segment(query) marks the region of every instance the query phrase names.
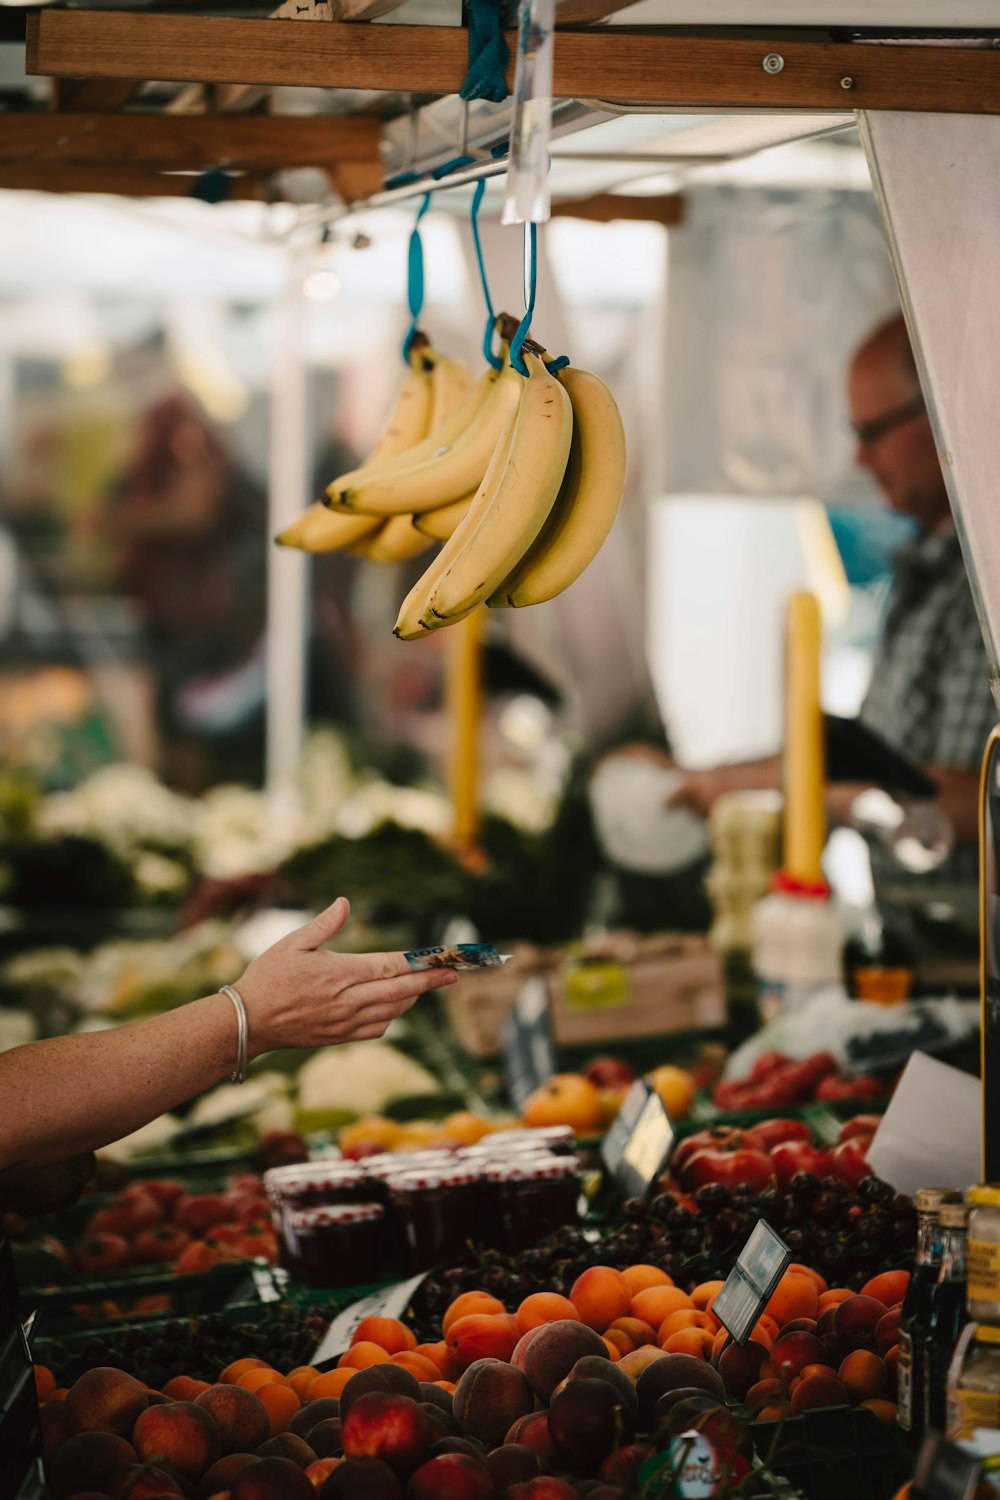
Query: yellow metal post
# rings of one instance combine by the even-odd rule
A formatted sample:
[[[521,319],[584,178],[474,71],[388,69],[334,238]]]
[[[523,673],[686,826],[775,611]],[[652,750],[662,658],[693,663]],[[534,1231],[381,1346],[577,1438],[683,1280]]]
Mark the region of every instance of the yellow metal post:
[[[824,806],[825,754],[823,720],[820,702],[820,666],[821,628],[819,606],[815,596],[801,591],[790,596],[787,611],[786,659],[786,716],[784,762],[785,832],[784,868],[796,881],[822,883],[821,857],[825,841],[825,813]]]
[[[480,717],[482,694],[482,625],[484,610],[478,607],[471,615],[447,631],[445,689],[450,748],[449,767],[449,787],[452,801],[454,842],[461,851],[475,848],[480,826],[479,797],[480,767]]]

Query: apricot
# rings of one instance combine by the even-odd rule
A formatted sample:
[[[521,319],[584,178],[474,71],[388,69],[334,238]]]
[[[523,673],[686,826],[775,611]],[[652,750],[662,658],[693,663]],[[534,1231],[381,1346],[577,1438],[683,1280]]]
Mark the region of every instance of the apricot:
[[[552,1391],[580,1358],[589,1354],[607,1357],[606,1347],[598,1334],[581,1322],[564,1321],[550,1324],[541,1329],[524,1352],[522,1363],[524,1373],[531,1388],[541,1401],[547,1401]]]
[[[433,1457],[418,1468],[412,1476],[407,1489],[407,1500],[494,1500],[495,1492],[494,1483],[484,1463],[465,1454],[451,1453]]]
[[[301,1401],[305,1402],[308,1398],[308,1391],[312,1384],[318,1377],[320,1372],[312,1366],[300,1366],[288,1372],[286,1378],[289,1384]]]
[[[66,1406],[72,1423],[76,1431],[107,1432],[126,1438],[130,1436],[137,1417],[147,1407],[147,1394],[141,1383],[118,1368],[99,1366],[86,1371],[73,1385],[66,1398]]]
[[[333,1471],[343,1460],[339,1457],[327,1457],[318,1459],[304,1470],[306,1476],[312,1484],[315,1490],[322,1491],[326,1480]]]
[[[140,1413],[133,1430],[132,1441],[140,1459],[146,1462],[161,1463],[184,1478],[197,1479],[220,1457],[220,1433],[209,1412],[190,1402],[176,1402],[172,1405],[150,1407]]]
[[[290,1420],[288,1430],[308,1439],[311,1429],[321,1422],[330,1419],[340,1419],[340,1403],[337,1397],[322,1398],[311,1399],[303,1404]]]
[[[453,1408],[455,1420],[463,1433],[491,1445],[501,1442],[512,1424],[520,1417],[530,1412],[533,1406],[533,1392],[525,1373],[511,1365],[499,1360],[486,1358],[474,1362],[463,1374],[455,1391]]]
[[[268,1366],[247,1370],[238,1379],[236,1383],[239,1388],[255,1393],[261,1386],[273,1383],[288,1385],[286,1377]],[[188,1399],[186,1396],[180,1399]]]
[[[66,1500],[78,1492],[93,1489],[105,1495],[137,1459],[136,1449],[120,1435],[103,1431],[89,1431],[71,1435],[61,1446],[54,1459],[49,1477],[49,1487],[53,1500]]]
[[[770,1404],[782,1399],[784,1388],[782,1382],[775,1378],[770,1378],[759,1381],[750,1387],[743,1399],[752,1415],[757,1416]]]
[[[407,1370],[415,1376],[418,1381],[433,1381],[439,1377],[440,1372],[436,1364],[430,1360],[418,1355],[413,1351],[400,1351],[390,1356],[389,1362]]]
[[[332,1417],[313,1425],[305,1439],[317,1457],[338,1457],[342,1455],[342,1424],[339,1417]]]
[[[787,1271],[809,1276],[814,1282],[820,1296],[828,1290],[828,1284],[818,1271],[811,1267],[801,1263],[791,1262],[786,1269]]]
[[[417,1342],[415,1334],[399,1319],[370,1315],[361,1320],[351,1337],[351,1344],[368,1341],[378,1345],[390,1354],[415,1349]]]
[[[875,1351],[877,1347],[876,1329],[887,1310],[884,1304],[870,1296],[856,1295],[842,1302],[836,1307],[835,1322],[836,1334],[849,1349],[867,1349]]]
[[[218,1377],[217,1383],[224,1384],[236,1384],[241,1376],[249,1370],[256,1368],[262,1368],[266,1367],[266,1362],[256,1358],[246,1357],[237,1360],[225,1367]]]
[[[717,1295],[725,1284],[724,1280],[710,1280],[695,1287],[690,1294],[691,1304],[698,1310],[708,1310]]]
[[[744,1400],[750,1390],[759,1383],[761,1367],[769,1355],[763,1345],[751,1340],[741,1347],[733,1342],[726,1346],[719,1357],[717,1368],[727,1394],[737,1400]]]
[[[504,1304],[494,1296],[483,1291],[475,1290],[460,1294],[449,1304],[442,1319],[442,1333],[446,1335],[452,1323],[461,1317],[475,1313],[488,1314],[503,1314],[506,1310]]]
[[[703,1328],[685,1328],[672,1334],[660,1345],[667,1354],[684,1354],[710,1361],[712,1348],[714,1343],[714,1335]]]
[[[651,1286],[674,1286],[673,1278],[659,1267],[648,1263],[638,1263],[622,1269],[621,1274],[625,1280],[631,1296]]]
[[[905,1270],[890,1270],[881,1273],[872,1278],[862,1286],[860,1294],[882,1302],[888,1309],[903,1302],[910,1280],[910,1272]]]
[[[712,1334],[713,1340],[719,1324],[709,1313],[695,1309],[686,1309],[682,1308],[668,1315],[658,1327],[656,1338],[661,1347],[666,1339],[676,1332],[686,1329],[698,1329],[707,1330]]]
[[[888,1374],[884,1361],[876,1354],[866,1349],[856,1349],[846,1356],[837,1371],[838,1377],[847,1390],[853,1404],[857,1404],[881,1395],[887,1384]]]
[[[44,1402],[57,1388],[55,1378],[51,1370],[44,1365],[34,1364],[33,1371],[37,1398],[39,1402]]]
[[[486,1359],[510,1361],[519,1337],[516,1326],[512,1329],[505,1316],[472,1314],[455,1320],[450,1326],[446,1338],[447,1347],[453,1363],[463,1371],[476,1361]],[[435,1378],[436,1367],[431,1366],[430,1380]]]
[[[267,1408],[256,1395],[237,1386],[222,1384],[210,1387],[196,1398],[194,1404],[210,1415],[218,1430],[221,1454],[255,1451],[268,1438],[270,1430]]]
[[[230,1491],[230,1500],[279,1500],[315,1500],[316,1493],[304,1470],[288,1459],[279,1457],[268,1457],[261,1459],[242,1470],[236,1478]]]
[[[876,1325],[875,1332],[876,1346],[879,1353],[883,1355],[898,1342],[899,1334],[900,1310],[896,1308],[891,1308]]]
[[[341,1355],[338,1361],[338,1368],[365,1369],[377,1364],[388,1363],[391,1357],[388,1352],[378,1345],[370,1341],[362,1341],[351,1345],[347,1351]]]
[[[392,1364],[371,1367],[356,1374],[340,1397],[340,1416],[342,1423],[353,1405],[361,1396],[374,1392],[403,1395],[417,1403],[421,1400],[421,1385],[410,1372]]]
[[[825,1407],[850,1405],[850,1400],[846,1388],[831,1369],[827,1375],[815,1375],[801,1381],[791,1397],[791,1415],[799,1415],[802,1411]]]
[[[815,1318],[817,1314],[819,1295],[815,1282],[810,1276],[795,1272],[785,1271],[765,1308],[765,1313],[773,1317],[780,1327],[794,1319],[802,1317]]]
[[[841,1288],[832,1288],[821,1294],[818,1300],[818,1311],[820,1315],[856,1294],[849,1289]]]
[[[446,1377],[453,1367],[446,1340],[442,1340],[435,1342],[427,1342],[419,1344],[414,1348],[413,1353],[427,1359],[438,1368],[438,1376],[434,1378]]]
[[[323,1500],[402,1500],[403,1492],[393,1470],[383,1460],[368,1458],[350,1458],[341,1462],[325,1482],[321,1495]]]
[[[339,1398],[348,1382],[359,1373],[350,1368],[342,1369],[338,1368],[321,1373],[308,1389],[307,1396],[309,1403],[315,1402],[320,1399]]]
[[[776,1376],[789,1381],[801,1373],[804,1367],[811,1364],[830,1365],[825,1346],[814,1334],[803,1331],[782,1334],[770,1352],[770,1362]]]
[[[670,1287],[654,1286],[636,1293],[631,1299],[630,1315],[658,1328],[671,1313],[681,1309],[693,1309],[694,1304],[689,1296],[679,1288],[674,1286]]]
[[[258,1462],[257,1454],[247,1452],[231,1452],[220,1458],[206,1471],[199,1485],[199,1493],[205,1496],[209,1496],[230,1490],[243,1469]]]
[[[569,1299],[581,1321],[602,1334],[616,1318],[626,1316],[630,1311],[632,1295],[629,1285],[622,1273],[611,1267],[599,1265],[585,1269],[571,1286]]]
[[[567,1298],[556,1293],[541,1292],[530,1294],[520,1304],[515,1315],[519,1333],[523,1334],[535,1327],[555,1321],[581,1321],[580,1316],[574,1304]]]
[[[388,1391],[371,1390],[354,1400],[343,1418],[342,1438],[345,1456],[349,1458],[382,1458],[395,1472],[408,1473],[424,1460],[431,1442],[426,1415],[417,1401],[408,1396]]]
[[[618,1390],[607,1381],[584,1376],[568,1382],[553,1394],[549,1412],[549,1429],[556,1451],[575,1465],[591,1471],[597,1468],[618,1445],[632,1440],[635,1428],[635,1413]]]
[[[665,1352],[654,1345],[646,1345],[629,1354],[623,1355],[618,1367],[635,1385],[642,1374],[653,1362],[666,1357]]]
[[[194,1401],[196,1397],[209,1387],[209,1383],[184,1375],[178,1375],[165,1382],[162,1394],[171,1400]]]
[[[725,1387],[721,1376],[707,1361],[684,1353],[667,1353],[647,1367],[639,1377],[636,1386],[639,1409],[639,1425],[647,1430],[654,1403],[665,1392],[682,1387],[694,1387],[722,1399],[725,1397]]]
[[[611,1354],[612,1359],[617,1360],[624,1354],[632,1352],[637,1347],[632,1340],[622,1329],[614,1328],[608,1330],[602,1335],[603,1339]]]
[[[881,1421],[890,1427],[894,1427],[897,1421],[898,1411],[896,1403],[881,1397],[876,1397],[863,1400],[859,1403],[859,1407],[870,1411]]]
[[[515,1483],[523,1482],[542,1474],[542,1462],[540,1452],[524,1443],[506,1442],[501,1446],[497,1447],[486,1456],[485,1463],[496,1490],[502,1493]]]
[[[617,1330],[623,1331],[633,1342],[636,1348],[655,1344],[657,1337],[656,1330],[648,1323],[642,1320],[631,1316],[627,1316],[614,1321],[608,1331]]]
[[[898,1396],[899,1346],[897,1343],[882,1356],[887,1372],[887,1385],[886,1389],[888,1397],[895,1401]]]

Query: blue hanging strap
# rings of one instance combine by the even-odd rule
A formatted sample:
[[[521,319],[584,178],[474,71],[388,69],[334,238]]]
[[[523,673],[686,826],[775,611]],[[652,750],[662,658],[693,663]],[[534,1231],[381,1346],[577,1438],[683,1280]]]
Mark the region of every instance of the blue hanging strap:
[[[468,70],[459,95],[464,100],[484,99],[498,104],[508,97],[505,75],[510,53],[502,30],[502,0],[469,0],[469,31]]]
[[[526,311],[510,343],[510,362],[519,373],[525,376],[529,373],[522,354],[523,345],[530,329],[535,304],[537,277],[537,225],[532,222],[525,225],[527,261],[526,288]],[[564,355],[545,360],[545,366],[549,373],[556,374],[570,363],[569,356]]]
[[[405,363],[409,363],[410,348],[417,329],[424,302],[424,273],[423,250],[419,226],[430,204],[432,195],[428,193],[424,197],[409,238],[408,255],[408,286],[407,293],[409,309],[412,321],[402,344],[402,357]]]
[[[495,331],[495,316],[490,293],[479,231],[478,216],[486,188],[485,180],[480,180],[476,185],[471,206],[471,224],[479,271],[487,312],[487,318],[484,333],[482,351],[485,359],[493,368],[499,371],[503,368],[503,359],[494,353],[492,348]]]

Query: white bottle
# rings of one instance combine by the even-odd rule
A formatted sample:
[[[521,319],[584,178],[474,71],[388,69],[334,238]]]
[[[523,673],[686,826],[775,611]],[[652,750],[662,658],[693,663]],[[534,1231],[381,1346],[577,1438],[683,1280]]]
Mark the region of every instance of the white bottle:
[[[847,934],[843,918],[826,885],[807,886],[781,873],[775,877],[773,892],[758,903],[752,915],[753,957],[762,1020],[768,1021],[797,1007],[823,987],[843,982],[842,956]]]

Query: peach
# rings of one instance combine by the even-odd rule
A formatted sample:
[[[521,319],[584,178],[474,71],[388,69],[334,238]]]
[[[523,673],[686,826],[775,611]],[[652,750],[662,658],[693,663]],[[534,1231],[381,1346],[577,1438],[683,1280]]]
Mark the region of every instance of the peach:
[[[536,1452],[545,1460],[555,1453],[549,1429],[547,1409],[527,1414],[514,1422],[504,1438],[504,1446],[511,1444],[526,1446]]]
[[[398,1473],[409,1473],[425,1459],[430,1442],[427,1419],[418,1402],[407,1396],[385,1391],[372,1390],[354,1400],[343,1419],[342,1439],[345,1456],[349,1458],[380,1458]]]
[[[784,1388],[782,1382],[773,1377],[759,1381],[749,1388],[744,1399],[747,1407],[753,1416],[759,1415],[770,1403],[781,1400]]]
[[[858,1404],[866,1400],[880,1397],[887,1383],[888,1375],[884,1361],[876,1354],[866,1349],[857,1349],[848,1354],[841,1364],[836,1374],[847,1390],[852,1403]]]
[[[343,1460],[326,1481],[322,1491],[323,1500],[402,1500],[403,1492],[393,1470],[382,1460],[366,1458]]]
[[[135,1448],[118,1434],[100,1431],[73,1434],[62,1444],[53,1462],[49,1477],[49,1487],[53,1500],[64,1500],[80,1491],[95,1489],[105,1494],[137,1459]]]
[[[666,1357],[665,1351],[654,1345],[647,1345],[623,1356],[619,1364],[619,1368],[633,1383],[637,1383],[642,1374],[653,1362]]]
[[[599,1356],[587,1355],[578,1360],[564,1379],[555,1389],[553,1395],[567,1384],[579,1379],[590,1378],[603,1380],[611,1385],[625,1404],[634,1419],[638,1414],[638,1401],[634,1384],[615,1364],[610,1364]]]
[[[147,1407],[147,1394],[141,1383],[120,1369],[110,1367],[94,1367],[83,1374],[74,1384],[66,1398],[66,1406],[75,1431],[105,1431],[129,1438],[138,1415]]]
[[[494,1483],[484,1463],[465,1454],[451,1453],[433,1457],[418,1468],[412,1476],[407,1489],[407,1500],[494,1500],[495,1492]]]
[[[199,1492],[205,1496],[210,1496],[220,1491],[224,1492],[230,1490],[243,1469],[258,1462],[256,1454],[245,1452],[238,1453],[234,1452],[221,1457],[207,1470],[200,1483]]]
[[[804,1317],[795,1319],[787,1323],[781,1328],[780,1332],[782,1336],[794,1332],[804,1332],[815,1333],[817,1326],[817,1319]]]
[[[50,1472],[54,1458],[59,1449],[74,1433],[74,1428],[70,1414],[64,1401],[48,1401],[39,1411],[39,1423],[45,1468],[46,1472]]]
[[[590,1354],[606,1357],[607,1351],[599,1334],[581,1322],[564,1321],[549,1324],[540,1330],[523,1354],[523,1371],[531,1388],[541,1401],[547,1401],[553,1389],[581,1357]]]
[[[527,1349],[546,1324],[539,1324],[521,1335],[513,1351],[510,1362],[517,1368],[524,1369],[524,1359]]]
[[[235,1385],[219,1384],[200,1394],[193,1404],[210,1414],[218,1430],[221,1454],[255,1451],[269,1437],[270,1427],[267,1408],[257,1396]]]
[[[632,1295],[628,1283],[621,1272],[611,1267],[598,1265],[584,1270],[570,1288],[570,1299],[581,1321],[602,1334],[616,1318],[626,1316],[630,1310]]]
[[[518,1418],[529,1413],[533,1405],[533,1390],[525,1373],[500,1360],[482,1359],[472,1364],[461,1377],[454,1396],[454,1417],[461,1431],[492,1446],[500,1443],[511,1426]]]
[[[515,1314],[519,1333],[523,1334],[535,1327],[555,1321],[565,1320],[580,1321],[579,1313],[571,1300],[556,1293],[541,1292],[531,1294],[523,1299]]]
[[[163,1470],[152,1465],[138,1464],[128,1468],[112,1487],[110,1492],[111,1500],[159,1500],[165,1496],[181,1496],[182,1492],[176,1480]]]
[[[801,1331],[782,1335],[774,1345],[770,1353],[770,1362],[775,1374],[780,1378],[789,1380],[800,1374],[805,1366],[811,1364],[830,1365],[827,1350],[821,1341],[812,1333]]]
[[[898,1343],[899,1333],[900,1309],[892,1308],[877,1322],[875,1330],[876,1346],[879,1353],[883,1355],[891,1348]]]
[[[362,1396],[372,1392],[388,1393],[406,1396],[418,1404],[421,1398],[420,1384],[412,1373],[392,1364],[386,1364],[372,1367],[355,1375],[340,1397],[340,1420],[344,1420],[355,1402]]]
[[[322,1491],[326,1480],[333,1471],[343,1460],[339,1457],[328,1457],[318,1459],[307,1467],[304,1471],[316,1491]]]
[[[133,1430],[132,1440],[139,1458],[145,1462],[161,1463],[184,1478],[197,1479],[220,1457],[220,1434],[209,1412],[191,1403],[177,1402],[169,1406],[149,1407],[139,1415]]]
[[[620,1273],[625,1280],[631,1296],[651,1286],[670,1286],[674,1284],[672,1277],[660,1268],[654,1265],[646,1263],[638,1263],[623,1269]]]
[[[440,1409],[449,1415],[453,1413],[453,1402],[452,1393],[443,1389],[437,1382],[420,1382],[421,1400],[422,1404],[432,1403],[437,1405]]]
[[[288,1430],[308,1439],[309,1433],[319,1423],[329,1419],[338,1419],[340,1415],[340,1405],[339,1398],[329,1397],[307,1401],[294,1415],[289,1423]]]
[[[828,1374],[820,1376],[812,1376],[804,1380],[798,1385],[791,1398],[791,1415],[799,1415],[802,1411],[825,1407],[850,1405],[848,1392],[842,1383],[831,1370]]]
[[[342,1424],[339,1418],[328,1418],[314,1425],[305,1438],[316,1457],[338,1457],[342,1455]]]
[[[881,1397],[864,1399],[858,1406],[870,1411],[889,1427],[894,1427],[897,1421],[898,1409],[896,1403]]]
[[[230,1491],[230,1500],[276,1500],[280,1495],[280,1500],[315,1500],[316,1492],[303,1469],[288,1459],[277,1457],[267,1457],[260,1460],[242,1470],[235,1480]]]
[[[320,1456],[309,1442],[297,1435],[285,1431],[266,1440],[257,1450],[257,1456],[261,1458],[279,1457],[287,1459],[304,1469]]]
[[[652,1409],[658,1398],[667,1391],[690,1386],[724,1399],[725,1387],[721,1375],[706,1361],[685,1353],[669,1353],[650,1365],[639,1377],[636,1387],[639,1406],[640,1427],[647,1428]]]
[[[521,1483],[514,1484],[508,1492],[510,1500],[578,1500],[579,1492],[576,1486],[554,1475],[541,1475]]]
[[[883,1303],[887,1309],[903,1303],[910,1280],[910,1272],[905,1270],[890,1270],[881,1273],[872,1278],[861,1287],[861,1295],[872,1298]]]
[[[476,1290],[460,1294],[449,1305],[442,1318],[442,1333],[446,1335],[452,1323],[459,1318],[473,1313],[490,1314],[503,1314],[506,1310],[504,1304],[497,1298],[485,1292]]]
[[[636,1348],[655,1344],[657,1338],[656,1331],[651,1325],[640,1319],[629,1316],[614,1320],[608,1331],[621,1330],[632,1340]]]
[[[749,1390],[759,1382],[761,1366],[767,1358],[768,1351],[761,1345],[751,1340],[741,1347],[735,1343],[728,1343],[719,1357],[717,1368],[728,1395],[737,1400],[744,1400]]]
[[[874,1351],[877,1346],[876,1329],[887,1310],[884,1304],[872,1297],[856,1295],[840,1303],[836,1310],[835,1325],[837,1335],[849,1349],[868,1349]]]
[[[448,1351],[455,1365],[463,1371],[475,1362],[483,1359],[510,1360],[519,1338],[516,1326],[512,1329],[505,1316],[471,1314],[456,1320],[450,1325],[446,1339]],[[431,1379],[435,1378],[437,1370],[432,1367]]]
[[[565,1459],[587,1471],[593,1471],[623,1442],[630,1442],[634,1434],[635,1414],[617,1389],[605,1380],[585,1377],[570,1381],[553,1395],[549,1412],[549,1429],[556,1451]]]
[[[368,1341],[376,1344],[391,1354],[415,1349],[417,1342],[415,1335],[401,1320],[371,1315],[361,1320],[351,1337],[351,1344]]]
[[[506,1442],[486,1455],[485,1463],[497,1491],[502,1493],[515,1483],[522,1482],[542,1474],[542,1458],[537,1450],[523,1443]]]

